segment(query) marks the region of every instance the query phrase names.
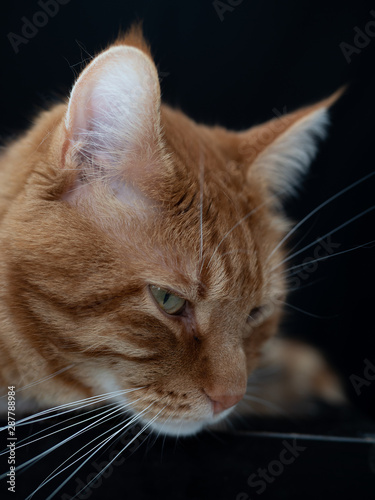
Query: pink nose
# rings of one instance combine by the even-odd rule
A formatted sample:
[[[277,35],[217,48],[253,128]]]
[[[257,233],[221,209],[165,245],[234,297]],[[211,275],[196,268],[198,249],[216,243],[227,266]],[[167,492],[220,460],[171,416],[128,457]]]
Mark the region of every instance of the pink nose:
[[[231,395],[227,394],[213,393],[209,393],[205,392],[211,401],[214,415],[221,413],[225,410],[230,408],[237,404],[243,398],[244,394]]]

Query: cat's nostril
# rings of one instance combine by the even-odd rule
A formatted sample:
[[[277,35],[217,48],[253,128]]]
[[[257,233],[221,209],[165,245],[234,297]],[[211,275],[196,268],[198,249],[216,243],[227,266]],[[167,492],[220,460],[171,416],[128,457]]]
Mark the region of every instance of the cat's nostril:
[[[214,415],[221,413],[225,410],[230,408],[237,404],[240,400],[241,401],[244,395],[243,393],[234,395],[224,394],[209,393],[205,391],[212,404],[213,411]]]

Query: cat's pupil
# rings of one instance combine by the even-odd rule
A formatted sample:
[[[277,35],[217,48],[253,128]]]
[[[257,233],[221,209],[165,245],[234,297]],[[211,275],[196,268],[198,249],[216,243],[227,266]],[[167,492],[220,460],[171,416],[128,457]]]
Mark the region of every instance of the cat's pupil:
[[[165,312],[172,315],[177,315],[181,314],[184,309],[186,304],[186,300],[166,290],[156,286],[150,286],[150,290],[158,306]]]

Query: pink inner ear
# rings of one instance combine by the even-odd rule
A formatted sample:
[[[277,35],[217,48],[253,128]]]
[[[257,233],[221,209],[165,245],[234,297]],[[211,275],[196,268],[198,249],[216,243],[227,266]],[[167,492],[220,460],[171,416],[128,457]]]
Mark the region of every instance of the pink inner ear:
[[[152,165],[159,137],[160,121],[159,115],[160,91],[156,68],[150,58],[137,48],[124,46],[116,46],[101,54],[85,69],[72,90],[65,122],[67,131],[68,141],[64,148],[64,153],[72,152],[75,157],[79,157],[78,165],[82,171],[80,177],[104,181],[118,193],[121,193],[121,181],[136,181],[136,176],[142,176],[142,168]],[[129,199],[128,186],[125,194],[118,197]]]
[[[130,153],[138,150],[141,143],[143,148],[148,145],[145,141],[152,141],[159,127],[159,119],[160,91],[156,69],[149,57],[135,47],[117,46],[103,53],[95,59],[84,71],[73,88],[66,118],[66,126],[71,140],[76,142],[76,146],[81,147],[90,152],[92,157],[110,155],[115,162],[120,160],[119,155]]]

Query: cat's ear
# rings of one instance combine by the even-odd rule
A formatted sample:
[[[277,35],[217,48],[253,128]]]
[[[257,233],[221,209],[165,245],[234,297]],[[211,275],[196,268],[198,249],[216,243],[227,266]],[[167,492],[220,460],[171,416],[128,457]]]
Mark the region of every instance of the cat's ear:
[[[73,165],[77,170],[76,186],[71,191],[76,198],[89,182],[104,180],[118,191],[128,183],[136,183],[138,178],[144,176],[151,169],[160,146],[160,90],[157,70],[150,56],[142,50],[133,46],[117,45],[103,52],[91,62],[79,77],[72,90],[65,119],[65,130],[66,136],[63,152],[63,162],[66,169]]]
[[[338,98],[344,90],[340,90],[330,97],[311,106],[303,108],[291,113],[283,111],[274,110],[277,117],[265,123],[237,135],[237,153],[242,164],[247,168],[249,181],[256,178],[261,180],[278,199],[282,199],[289,195],[295,194],[297,188],[308,169],[317,152],[319,140],[325,138],[329,122],[329,108]]]

